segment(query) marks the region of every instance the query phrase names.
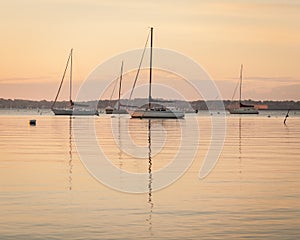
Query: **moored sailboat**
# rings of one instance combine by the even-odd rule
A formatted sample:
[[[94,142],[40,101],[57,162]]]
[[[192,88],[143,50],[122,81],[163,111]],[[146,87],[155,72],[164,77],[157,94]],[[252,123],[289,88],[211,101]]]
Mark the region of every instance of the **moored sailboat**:
[[[259,113],[257,109],[255,109],[254,105],[247,104],[243,104],[241,99],[242,97],[242,88],[243,70],[243,64],[241,64],[240,74],[239,89],[239,100],[238,105],[233,106],[229,106],[228,110],[230,113],[231,114],[257,114]]]
[[[184,118],[185,114],[181,111],[176,109],[171,109],[164,106],[162,106],[154,107],[152,103],[152,74],[152,59],[153,39],[153,29],[151,26],[150,33],[150,69],[149,74],[150,72],[149,79],[149,91],[148,102],[147,106],[143,109],[138,109],[132,112],[131,115],[132,118],[168,118],[166,119],[173,118]]]
[[[75,104],[72,100],[72,69],[73,53],[73,49],[71,49],[66,65],[62,78],[61,82],[59,86],[57,94],[53,103],[51,107],[51,109],[55,115],[98,115],[98,111],[95,109],[87,108],[84,106],[77,104]],[[56,108],[55,105],[61,89],[69,64],[70,66],[69,86],[69,104],[67,107],[63,108]]]
[[[122,60],[121,70],[119,80],[119,86],[117,108],[114,108],[110,106],[106,107],[105,110],[106,114],[128,114],[127,110],[125,109],[121,109],[121,93],[122,85],[123,69],[123,62]],[[114,90],[113,91],[114,93]]]

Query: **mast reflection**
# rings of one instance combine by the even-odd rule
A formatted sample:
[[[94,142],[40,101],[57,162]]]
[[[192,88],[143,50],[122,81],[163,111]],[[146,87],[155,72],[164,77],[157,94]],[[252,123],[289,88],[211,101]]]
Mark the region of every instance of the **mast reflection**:
[[[72,150],[72,116],[70,116],[69,119],[69,155],[68,168],[69,166],[68,173],[68,189],[71,190],[72,190],[72,175],[73,167]]]
[[[239,119],[239,158],[238,156],[239,160],[240,168],[239,172],[242,173],[242,120],[240,116]]]
[[[123,146],[122,141],[121,126],[122,128],[121,120],[122,120],[119,114],[118,117],[114,120],[117,120],[118,126],[117,124],[118,132],[118,136],[117,134],[118,142],[118,156],[119,178],[120,184],[121,186],[123,181],[124,181],[122,173],[123,173],[122,168],[123,170],[123,157],[124,159],[123,152]]]
[[[148,164],[149,162],[148,168],[148,172],[149,176],[148,181],[148,203],[150,207],[149,217],[145,220],[147,220],[149,224],[149,230],[152,235],[152,216],[154,204],[152,200],[152,162],[151,142],[151,121],[149,118],[148,123],[148,160],[149,158]]]
[[[121,118],[119,114],[118,119],[118,132],[119,148],[118,154],[119,162],[119,167],[122,171],[123,165],[122,154],[123,154],[122,147],[121,132]],[[120,171],[121,174],[123,172],[121,171]]]

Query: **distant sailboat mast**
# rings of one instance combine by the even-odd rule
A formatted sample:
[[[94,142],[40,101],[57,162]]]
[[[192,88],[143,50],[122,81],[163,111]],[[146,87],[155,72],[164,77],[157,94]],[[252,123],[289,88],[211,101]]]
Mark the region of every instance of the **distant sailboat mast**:
[[[120,109],[121,101],[120,103],[121,93],[122,82],[123,68],[123,60],[122,62],[121,68],[120,79],[119,86],[118,101],[118,110],[120,110]]]
[[[74,104],[72,100],[72,60],[73,56],[72,58],[73,49],[71,49],[70,58],[70,78],[69,80],[70,84],[69,82],[70,86],[70,90],[69,99],[71,107],[73,107]]]
[[[240,75],[240,86],[239,101],[239,106],[241,106],[242,92],[242,85],[243,71],[243,64],[241,64]]]
[[[149,110],[151,108],[152,94],[151,96],[152,92],[150,91],[152,91],[151,87],[152,81],[152,56],[153,40],[153,27],[151,27],[150,33],[151,31],[150,46],[150,71],[149,75],[150,73],[149,80],[149,93],[148,106]]]
[[[72,88],[71,90],[72,86],[72,54],[73,50],[72,48],[68,57],[67,61],[63,74],[58,90],[54,101],[51,107],[52,110],[58,98],[60,91],[61,90],[64,79],[69,65],[69,62],[71,62],[70,71],[70,103],[72,104],[71,96]]]

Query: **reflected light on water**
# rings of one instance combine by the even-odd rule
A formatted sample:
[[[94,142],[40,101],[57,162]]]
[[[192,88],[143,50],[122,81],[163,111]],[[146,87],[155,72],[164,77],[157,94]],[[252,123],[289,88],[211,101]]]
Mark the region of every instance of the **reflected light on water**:
[[[284,115],[271,112],[257,116],[227,116],[227,135],[222,153],[217,165],[208,177],[202,180],[198,178],[199,169],[209,147],[211,122],[210,115],[200,112],[196,117],[199,125],[200,139],[195,160],[188,170],[181,178],[165,189],[153,192],[153,185],[158,180],[153,176],[154,171],[162,168],[168,164],[178,145],[178,121],[132,120],[127,117],[115,117],[103,116],[92,118],[84,118],[87,124],[91,120],[96,122],[97,136],[116,167],[134,172],[143,172],[147,174],[146,192],[141,194],[130,194],[113,190],[94,179],[86,170],[79,158],[73,136],[74,118],[49,116],[35,116],[38,125],[31,127],[27,124],[31,116],[0,115],[0,190],[0,205],[2,218],[0,218],[0,239],[139,239],[143,238],[170,239],[241,239],[245,238],[268,239],[297,239],[300,235],[300,174],[300,147],[300,115],[291,115],[285,127],[283,123]],[[144,158],[136,158],[121,149],[127,146],[124,127],[127,123],[134,139],[143,149]],[[118,181],[123,184],[126,180],[121,170]],[[184,122],[189,124],[189,116],[187,116]],[[193,139],[189,139],[191,145],[196,144]],[[166,147],[161,149],[162,140]]]

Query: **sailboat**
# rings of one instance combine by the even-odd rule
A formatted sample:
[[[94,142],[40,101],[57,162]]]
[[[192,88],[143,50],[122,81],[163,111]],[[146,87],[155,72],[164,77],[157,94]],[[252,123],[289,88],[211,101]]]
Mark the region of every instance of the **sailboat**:
[[[53,103],[51,107],[51,109],[55,115],[98,115],[98,111],[95,109],[86,108],[86,106],[84,105],[75,104],[72,100],[72,67],[73,53],[73,49],[71,49],[66,65],[61,82],[59,86],[57,94]],[[69,89],[69,104],[70,105],[65,108],[55,108],[55,105],[61,89],[67,70],[69,65],[70,65]]]
[[[257,114],[259,113],[257,109],[254,108],[254,105],[244,104],[243,104],[241,100],[242,96],[242,88],[243,70],[243,64],[241,64],[240,75],[239,92],[239,101],[238,105],[232,106],[231,105],[228,109],[231,115],[232,114]]]
[[[149,88],[148,103],[146,108],[142,109],[138,109],[132,112],[131,115],[132,118],[168,118],[166,119],[173,118],[184,118],[185,114],[181,111],[176,109],[170,109],[166,107],[162,106],[155,107],[153,103],[152,102],[151,88],[152,82],[152,59],[153,39],[153,29],[151,26],[150,33],[150,69],[149,84]]]
[[[123,72],[123,61],[122,61],[120,77],[119,78],[119,85],[118,100],[118,104],[117,108],[113,108],[109,106],[105,109],[106,114],[127,114],[129,113],[125,110],[127,109],[123,109],[119,108],[121,107],[121,99],[120,101],[121,95],[122,82]]]

